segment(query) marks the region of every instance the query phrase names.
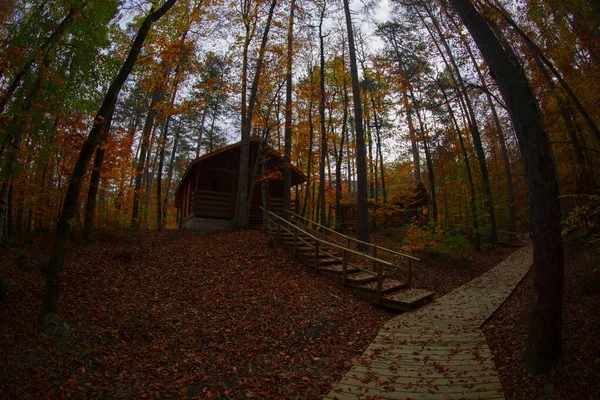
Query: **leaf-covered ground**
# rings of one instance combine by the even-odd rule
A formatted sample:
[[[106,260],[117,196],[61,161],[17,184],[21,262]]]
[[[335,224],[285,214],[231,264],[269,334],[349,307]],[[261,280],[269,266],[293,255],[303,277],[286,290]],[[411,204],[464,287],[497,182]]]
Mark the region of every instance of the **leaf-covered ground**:
[[[414,287],[427,290],[431,290],[436,293],[436,297],[440,297],[465,284],[481,275],[491,269],[503,260],[517,248],[500,247],[491,251],[476,252],[472,251],[464,254],[462,259],[454,260],[450,260],[417,254],[422,260],[415,269],[414,276]]]
[[[392,314],[371,306],[345,289],[294,260],[280,247],[270,248],[266,236],[260,232],[245,232],[204,235],[178,231],[160,233],[118,234],[103,236],[98,244],[87,246],[74,242],[69,249],[61,300],[61,316],[69,325],[71,337],[68,341],[54,341],[37,331],[36,325],[44,278],[39,268],[48,257],[52,236],[37,236],[0,250],[1,274],[10,290],[8,302],[0,305],[0,398],[19,399],[76,397],[81,398],[267,398],[320,399],[346,371]],[[438,259],[430,259],[415,270],[416,285],[443,294],[467,282],[500,262],[511,251],[505,249],[490,253],[468,253],[464,262],[451,263]],[[514,379],[523,379],[523,373],[516,370]],[[588,324],[581,328],[590,337]],[[512,340],[505,346],[518,346]]]
[[[0,304],[0,397],[14,399],[63,398],[70,395],[80,398],[320,398],[360,354],[391,314],[369,305],[345,289],[294,260],[280,248],[269,248],[266,235],[259,232],[228,233],[209,235],[172,231],[131,236],[114,236],[92,246],[74,244],[70,247],[61,298],[61,316],[69,325],[72,333],[70,342],[54,342],[35,330],[43,283],[40,265],[48,256],[50,238],[35,238],[33,243],[2,250],[2,273],[10,290],[8,303]]]
[[[528,274],[504,304],[484,326],[484,332],[493,353],[507,400],[528,400],[532,399],[557,400],[596,400],[600,394],[600,311],[600,248],[578,243],[567,245],[566,251],[564,300],[563,305],[563,337],[562,358],[558,366],[551,373],[534,376],[526,373],[523,363],[523,357],[528,331],[528,312],[532,303],[531,289],[533,280],[532,271]]]

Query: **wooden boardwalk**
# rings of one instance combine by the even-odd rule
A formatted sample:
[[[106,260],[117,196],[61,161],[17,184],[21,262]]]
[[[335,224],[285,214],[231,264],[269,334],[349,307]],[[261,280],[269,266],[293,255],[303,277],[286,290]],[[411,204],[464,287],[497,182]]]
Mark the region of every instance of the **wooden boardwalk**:
[[[525,275],[532,264],[532,244],[513,253],[504,261],[486,273],[420,309],[402,314],[388,321],[349,372],[335,385],[326,398],[343,400],[358,399],[412,399],[416,400],[477,399],[504,399],[501,386],[491,353],[480,327],[506,299]]]

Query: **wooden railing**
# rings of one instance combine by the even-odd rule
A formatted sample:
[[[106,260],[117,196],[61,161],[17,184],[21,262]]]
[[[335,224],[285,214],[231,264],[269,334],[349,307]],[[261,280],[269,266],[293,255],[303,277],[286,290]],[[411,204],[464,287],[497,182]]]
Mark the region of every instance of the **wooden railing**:
[[[329,257],[338,259],[342,264],[342,283],[346,285],[348,274],[348,268],[355,268],[377,278],[376,297],[377,301],[380,302],[383,295],[383,289],[382,285],[384,277],[384,267],[405,274],[406,282],[409,289],[412,285],[413,274],[412,267],[412,260],[418,260],[409,256],[409,261],[407,269],[393,263],[359,251],[351,249],[338,243],[328,240],[321,234],[310,231],[270,211],[268,213],[268,221],[272,230],[278,237],[281,242],[283,239],[283,235],[286,231],[293,236],[293,253],[295,257],[298,256],[298,246],[304,244],[314,249],[314,254],[315,268],[318,270],[320,266],[319,260],[321,255],[325,254]],[[323,252],[323,247],[335,248],[342,254],[341,258],[327,252]],[[350,262],[351,255],[360,262]],[[372,270],[364,265],[372,264]],[[377,246],[372,246],[375,248],[384,249]],[[271,226],[275,223],[275,227]]]
[[[361,247],[368,249],[373,257],[383,258],[389,261],[401,260],[399,261],[407,264],[406,268],[412,270],[412,263],[415,261],[420,261],[420,259],[412,256],[366,242],[357,239],[341,233],[319,224],[298,214],[290,211],[289,213],[291,220],[295,220],[316,233],[320,231],[323,236],[331,235],[340,242],[345,244],[348,249],[353,247],[357,249]]]

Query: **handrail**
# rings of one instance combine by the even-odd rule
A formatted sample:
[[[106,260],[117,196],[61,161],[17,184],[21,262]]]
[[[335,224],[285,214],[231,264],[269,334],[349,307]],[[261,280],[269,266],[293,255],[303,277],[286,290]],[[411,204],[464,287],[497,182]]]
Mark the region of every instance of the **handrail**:
[[[336,235],[340,236],[348,241],[352,241],[358,244],[362,244],[371,247],[371,249],[376,248],[378,252],[380,250],[402,257],[411,259],[416,261],[420,261],[420,259],[416,257],[401,253],[397,252],[393,250],[382,247],[350,237],[341,233],[324,226],[306,218],[291,211],[288,211],[288,213],[296,217],[309,222],[323,229]]]
[[[369,256],[362,253],[353,251],[353,250],[338,246],[324,239],[319,239],[302,229],[290,223],[284,219],[281,220],[290,225],[293,229],[296,229],[319,242],[341,248],[345,251],[350,252],[356,254],[360,256]],[[360,270],[376,276],[377,274],[376,272],[355,264],[347,262],[347,265],[354,267]],[[400,268],[404,269],[403,267],[399,267],[384,260],[378,260],[378,262],[385,263],[389,266],[390,265],[396,268]],[[298,237],[298,240],[310,246],[312,244],[303,238]],[[286,228],[284,225],[282,228],[287,232],[294,233],[292,229]],[[324,251],[324,253],[339,260],[343,260],[338,257],[330,254]],[[277,214],[272,215],[281,219]]]
[[[315,240],[337,248],[343,251],[347,251],[358,256],[366,258],[366,259],[374,262],[381,263],[388,266],[401,269],[406,271],[406,268],[399,266],[388,261],[376,258],[369,255],[365,253],[350,249],[346,247],[340,245],[315,236],[293,224],[287,220],[280,216],[268,210],[268,214],[289,225],[297,229],[298,229],[311,238]]]
[[[411,289],[413,277],[412,257],[408,259],[408,268],[405,268],[388,261],[376,258],[377,253],[374,246],[373,255],[353,250],[333,242],[326,238],[320,238],[306,231],[303,226],[292,222],[276,214],[261,207],[269,227],[273,223],[277,224],[277,229],[279,236],[279,240],[282,240],[282,231],[293,234],[294,250],[294,257],[297,257],[298,243],[299,240],[307,244],[314,249],[314,265],[317,270],[321,270],[321,261],[322,255],[340,258],[327,252],[320,253],[320,245],[324,244],[328,247],[336,248],[342,251],[342,281],[346,286],[346,281],[348,274],[348,264],[375,277],[377,282],[376,287],[376,300],[379,305],[383,298],[384,291],[383,287],[384,271],[385,266],[391,267],[395,270],[400,270],[407,274],[407,286]],[[349,254],[355,255],[373,263],[373,271],[358,265],[348,263]],[[299,237],[300,232],[305,237]],[[314,241],[314,243],[308,243]]]

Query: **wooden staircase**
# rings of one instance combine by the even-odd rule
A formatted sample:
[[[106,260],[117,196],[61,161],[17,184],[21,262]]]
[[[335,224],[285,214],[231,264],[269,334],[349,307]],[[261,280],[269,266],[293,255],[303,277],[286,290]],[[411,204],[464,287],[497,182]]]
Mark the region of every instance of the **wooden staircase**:
[[[435,293],[429,291],[411,288],[412,280],[412,263],[419,259],[366,243],[363,244],[371,249],[371,254],[352,249],[350,245],[360,243],[356,239],[337,233],[293,213],[290,213],[291,220],[287,220],[276,214],[269,212],[269,225],[275,239],[279,240],[294,256],[310,267],[315,268],[318,272],[354,289],[357,294],[371,303],[395,310],[408,311],[431,300]],[[321,232],[316,231],[319,227],[324,231],[333,232],[341,237],[336,241]],[[383,259],[382,254],[391,254],[396,258],[394,262]],[[398,258],[405,262],[405,266],[399,265]],[[403,275],[403,279],[398,279],[398,275]],[[340,240],[346,244],[339,244]]]

